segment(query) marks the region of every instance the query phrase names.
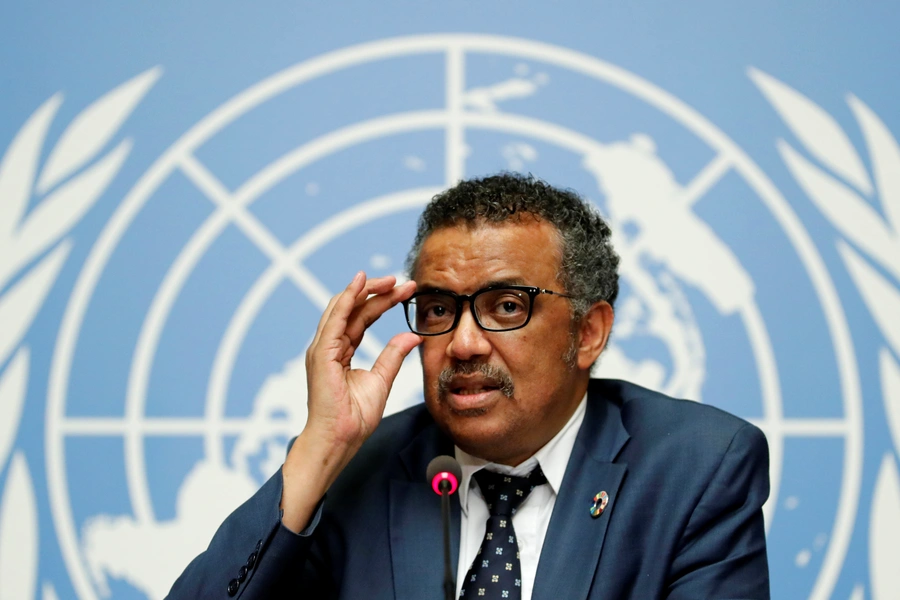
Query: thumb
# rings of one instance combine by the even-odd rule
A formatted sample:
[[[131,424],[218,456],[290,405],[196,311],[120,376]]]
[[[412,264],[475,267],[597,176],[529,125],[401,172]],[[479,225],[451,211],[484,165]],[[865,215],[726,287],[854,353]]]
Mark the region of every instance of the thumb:
[[[405,358],[412,350],[422,342],[423,338],[412,333],[402,333],[393,337],[378,356],[371,370],[372,373],[378,375],[382,380],[387,390],[391,388]]]

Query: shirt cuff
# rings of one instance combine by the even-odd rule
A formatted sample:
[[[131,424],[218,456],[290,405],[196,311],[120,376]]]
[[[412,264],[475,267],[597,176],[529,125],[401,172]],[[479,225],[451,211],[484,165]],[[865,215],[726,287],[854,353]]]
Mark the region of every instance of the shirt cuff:
[[[284,511],[283,510],[279,510],[280,529],[293,536],[304,537],[309,537],[314,531],[321,519],[325,497],[323,497],[317,505],[313,516],[308,526],[298,533],[296,533],[284,525],[282,520]]]

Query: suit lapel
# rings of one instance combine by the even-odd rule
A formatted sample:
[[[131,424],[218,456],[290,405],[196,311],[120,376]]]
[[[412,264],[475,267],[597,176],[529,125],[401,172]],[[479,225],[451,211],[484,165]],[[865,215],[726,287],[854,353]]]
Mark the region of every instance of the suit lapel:
[[[622,424],[619,406],[593,392],[589,397],[584,421],[577,437],[553,511],[538,565],[533,594],[533,598],[587,598],[595,574],[606,533],[618,496],[618,492],[627,470],[626,465],[612,462],[630,437]],[[593,518],[589,511],[594,495],[605,490],[609,496],[608,505],[598,518]]]
[[[441,500],[431,489],[425,478],[428,462],[436,456],[443,454],[453,455],[453,444],[432,425],[425,428],[400,455],[402,468],[391,478],[389,496],[389,522],[391,557],[393,573],[395,598],[441,598],[443,593],[443,539],[441,515]],[[455,495],[451,500],[451,565],[455,574],[458,559],[460,530],[460,508],[458,499]]]

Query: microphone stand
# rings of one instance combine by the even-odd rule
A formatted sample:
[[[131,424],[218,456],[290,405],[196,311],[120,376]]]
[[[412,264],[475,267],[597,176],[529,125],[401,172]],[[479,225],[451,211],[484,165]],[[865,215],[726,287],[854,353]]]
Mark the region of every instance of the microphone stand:
[[[444,578],[443,583],[445,600],[455,600],[456,588],[454,569],[451,563],[450,523],[450,495],[457,490],[458,483],[462,477],[462,472],[459,464],[452,456],[443,455],[434,458],[429,464],[426,470],[426,479],[430,484],[433,491],[441,496],[441,505],[444,548]]]
[[[442,521],[443,527],[444,551],[444,584],[445,600],[455,600],[456,585],[454,575],[451,566],[450,527],[450,495],[451,483],[446,480],[442,480],[439,485],[441,492]]]

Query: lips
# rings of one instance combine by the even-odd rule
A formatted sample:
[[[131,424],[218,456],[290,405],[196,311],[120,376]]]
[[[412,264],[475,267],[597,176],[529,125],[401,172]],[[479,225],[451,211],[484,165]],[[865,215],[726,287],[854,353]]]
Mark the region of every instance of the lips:
[[[478,415],[485,412],[490,406],[504,398],[513,397],[513,381],[506,371],[493,365],[474,362],[461,362],[442,371],[438,379],[438,393],[451,410]]]
[[[479,414],[485,411],[496,402],[503,398],[500,382],[478,375],[473,377],[459,376],[454,377],[447,382],[445,399],[449,407],[453,410],[459,412]]]
[[[459,395],[475,395],[498,389],[495,385],[490,387],[466,388],[463,387],[451,389],[452,393]]]
[[[453,391],[445,397],[446,402],[448,407],[453,411],[471,416],[476,416],[482,414],[504,397],[497,388],[491,389],[482,389],[478,390],[466,389],[459,390],[459,392]]]
[[[465,378],[457,377],[450,381],[447,387],[454,395],[476,395],[482,393],[496,390],[500,388],[499,382],[491,381],[467,380]]]

